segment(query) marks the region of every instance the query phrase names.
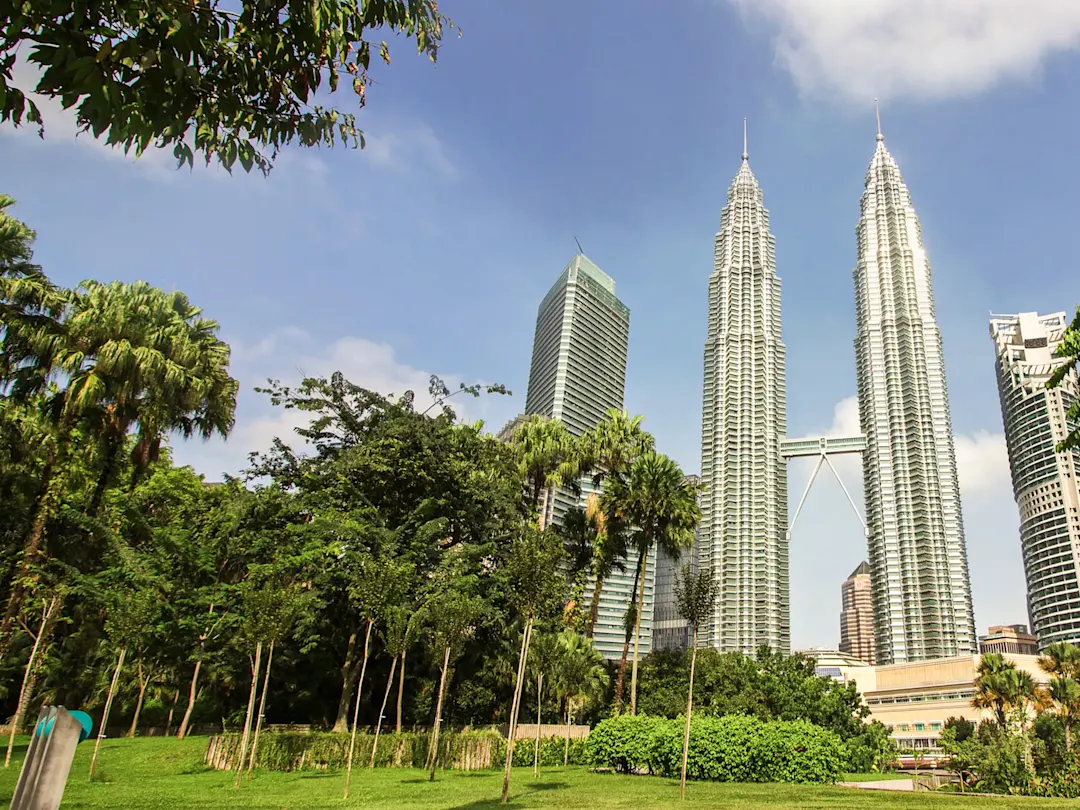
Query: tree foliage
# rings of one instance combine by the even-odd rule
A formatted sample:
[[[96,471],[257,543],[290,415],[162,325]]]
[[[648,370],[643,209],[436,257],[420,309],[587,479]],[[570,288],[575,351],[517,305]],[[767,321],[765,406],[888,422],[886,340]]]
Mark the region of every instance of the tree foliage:
[[[230,170],[237,160],[247,172],[255,167],[267,174],[282,147],[293,142],[306,146],[363,143],[354,114],[321,104],[320,91],[336,92],[343,80],[362,107],[371,81],[372,55],[389,65],[389,46],[383,37],[397,35],[413,41],[419,52],[435,61],[443,35],[452,25],[433,0],[319,0],[307,2],[212,1],[181,5],[157,0],[116,0],[91,4],[62,0],[17,0],[0,15],[0,121],[42,126],[40,110],[26,94],[30,90],[74,109],[80,130],[137,155],[152,146],[171,147],[180,165],[193,163],[195,153]],[[41,73],[35,88],[15,86],[14,71],[20,51]]]

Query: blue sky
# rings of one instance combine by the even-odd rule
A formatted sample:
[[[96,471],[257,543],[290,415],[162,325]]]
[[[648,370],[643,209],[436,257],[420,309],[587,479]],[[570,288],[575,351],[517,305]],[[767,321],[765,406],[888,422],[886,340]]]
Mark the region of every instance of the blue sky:
[[[447,38],[436,67],[398,42],[358,118],[369,139],[366,150],[288,150],[269,179],[210,170],[173,171],[171,155],[153,152],[134,162],[75,132],[65,113],[47,105],[47,137],[0,128],[0,189],[18,199],[17,214],[38,231],[37,258],[59,283],[118,278],[180,288],[221,323],[243,388],[236,431],[228,442],[180,444],[175,455],[213,478],[242,467],[247,454],[293,426],[250,389],[269,376],[286,380],[340,369],[357,382],[389,392],[425,387],[429,372],[457,381],[503,381],[516,396],[465,403],[466,414],[497,427],[523,407],[536,306],[581,242],[587,254],[614,277],[632,320],[626,404],[688,472],[699,470],[702,357],[712,245],[726,189],[739,165],[742,117],[749,118],[751,163],[770,209],[784,296],[784,335],[788,350],[789,435],[855,431],[852,278],[859,196],[874,144],[873,97],[881,96],[885,138],[911,189],[934,270],[959,461],[977,624],[1027,622],[1016,513],[1009,483],[987,322],[989,312],[1071,310],[1080,302],[1073,242],[1080,174],[1074,143],[1080,128],[1080,6],[1055,0],[878,0],[716,0],[496,3],[485,0],[446,0],[442,8],[460,24],[463,36]],[[861,528],[834,480],[820,478],[794,532],[791,559],[794,646],[836,646],[841,582],[866,554]],[[791,509],[801,495],[812,461],[791,466]],[[838,466],[861,509],[860,467],[848,459]]]

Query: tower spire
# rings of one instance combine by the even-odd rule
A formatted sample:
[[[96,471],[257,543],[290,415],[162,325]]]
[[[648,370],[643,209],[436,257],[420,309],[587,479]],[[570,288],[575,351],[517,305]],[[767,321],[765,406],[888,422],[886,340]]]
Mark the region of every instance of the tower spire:
[[[877,128],[876,140],[881,143],[884,139],[882,132],[880,114],[878,98],[874,99]]]
[[[742,158],[743,162],[748,160],[747,137],[747,120],[744,116],[744,128],[743,126],[744,131]]]

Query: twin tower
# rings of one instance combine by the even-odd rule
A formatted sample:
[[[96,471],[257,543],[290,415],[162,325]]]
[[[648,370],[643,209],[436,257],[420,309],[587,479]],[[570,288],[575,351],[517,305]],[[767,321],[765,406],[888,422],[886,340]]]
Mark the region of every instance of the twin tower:
[[[702,437],[703,518],[698,548],[699,564],[712,567],[721,584],[716,609],[699,642],[726,651],[754,652],[761,644],[786,651],[790,648],[788,457],[817,455],[820,463],[836,452],[861,452],[863,457],[866,527],[873,586],[874,630],[878,665],[969,654],[977,651],[954,446],[940,333],[935,316],[930,267],[922,242],[919,223],[898,166],[886,148],[879,124],[876,149],[868,170],[860,206],[854,279],[856,311],[855,360],[862,436],[839,439],[786,440],[785,348],[781,331],[781,282],[776,272],[775,245],[760,186],[750,168],[744,139],[742,163],[730,188],[715,241],[714,268],[709,280],[708,336],[705,344]]]

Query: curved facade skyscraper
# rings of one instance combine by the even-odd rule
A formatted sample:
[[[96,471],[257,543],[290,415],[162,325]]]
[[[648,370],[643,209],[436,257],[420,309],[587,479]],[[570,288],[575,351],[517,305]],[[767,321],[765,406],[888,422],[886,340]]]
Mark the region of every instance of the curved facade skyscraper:
[[[908,189],[879,131],[876,150],[867,171],[856,232],[858,256],[854,274],[857,328],[855,343],[860,421],[866,440],[863,467],[878,665],[977,653],[954,445],[941,340],[935,314],[930,267]]]
[[[701,567],[713,567],[721,585],[715,610],[700,642],[721,650],[751,653],[762,644],[786,652],[790,651],[789,568],[786,528],[788,515],[786,463],[780,455],[780,442],[786,430],[785,351],[781,333],[781,283],[776,273],[774,240],[760,187],[751,170],[744,145],[742,164],[729,189],[714,247],[714,268],[709,280],[708,332],[704,352],[704,378],[702,435],[703,518],[700,530],[699,559]]]
[[[1080,450],[1056,450],[1072,428],[1067,412],[1080,393],[1076,374],[1069,374],[1057,388],[1045,388],[1054,371],[1068,360],[1054,356],[1068,324],[1064,311],[1050,315],[1032,313],[992,316],[989,330],[995,344],[997,377],[1014,493],[1020,515],[1020,538],[1025,570],[1029,621],[1041,649],[1059,641],[1080,642]]]

